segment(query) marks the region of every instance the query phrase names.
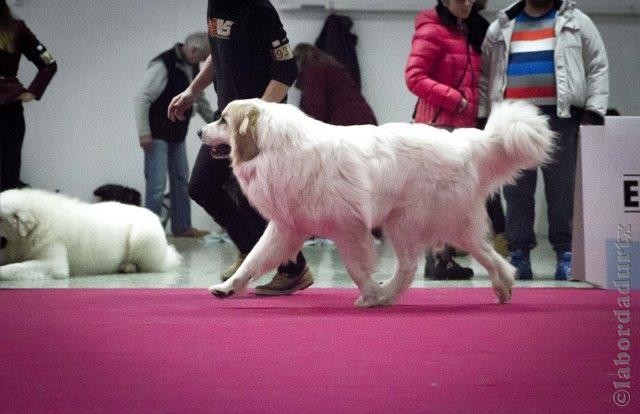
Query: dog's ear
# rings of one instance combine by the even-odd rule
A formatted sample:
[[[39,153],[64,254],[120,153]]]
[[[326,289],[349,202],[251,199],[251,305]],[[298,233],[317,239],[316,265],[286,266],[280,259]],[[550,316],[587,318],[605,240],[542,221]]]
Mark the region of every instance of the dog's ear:
[[[16,231],[20,237],[27,237],[36,227],[38,223],[36,217],[31,212],[25,211],[17,211],[12,214],[8,219],[9,224],[14,227]]]
[[[252,107],[245,113],[239,125],[238,130],[234,138],[233,152],[232,157],[235,163],[239,163],[251,160],[260,153],[258,142],[257,127],[259,115],[259,109]]]

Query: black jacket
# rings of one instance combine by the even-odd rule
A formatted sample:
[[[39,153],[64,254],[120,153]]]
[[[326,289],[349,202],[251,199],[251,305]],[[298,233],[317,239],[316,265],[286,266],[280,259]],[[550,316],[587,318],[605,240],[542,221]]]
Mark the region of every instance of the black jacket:
[[[189,80],[183,70],[182,70],[175,65],[186,63],[177,55],[176,50],[183,45],[179,44],[177,46],[163,52],[151,61],[162,61],[166,68],[168,73],[168,80],[165,88],[157,99],[150,105],[149,112],[149,121],[151,130],[151,134],[154,138],[165,140],[171,142],[183,142],[188,131],[188,125],[191,114],[191,109],[186,113],[186,117],[184,121],[172,122],[167,116],[167,109],[173,97],[185,90],[189,85]],[[198,73],[199,69],[198,65],[192,65],[194,78]]]
[[[320,34],[314,45],[333,57],[345,66],[356,82],[360,89],[361,84],[361,78],[358,60],[356,50],[357,36],[350,32],[353,22],[348,16],[342,16],[331,14],[327,18]]]

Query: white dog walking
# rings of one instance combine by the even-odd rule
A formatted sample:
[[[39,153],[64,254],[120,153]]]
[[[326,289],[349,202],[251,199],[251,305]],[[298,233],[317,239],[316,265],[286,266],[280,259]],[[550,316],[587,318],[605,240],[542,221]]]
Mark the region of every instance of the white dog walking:
[[[157,216],[147,209],[115,202],[90,204],[58,194],[35,189],[6,190],[0,194],[0,234],[2,240],[0,280],[56,278],[65,278],[71,275],[86,275],[141,272],[165,272],[180,265],[181,258],[173,246],[168,244],[163,228]]]
[[[310,118],[293,106],[252,99],[232,102],[224,111],[220,120],[206,126],[199,133],[203,142],[212,146],[212,156],[230,156],[234,172],[247,198],[269,222],[264,234],[234,275],[225,282],[209,287],[216,297],[225,297],[245,290],[249,282],[294,256],[307,238],[316,235],[334,240],[349,274],[363,294],[356,303],[360,306],[388,305],[394,302],[413,280],[419,260],[426,247],[438,247],[448,243],[466,250],[488,270],[499,303],[510,300],[515,269],[496,252],[485,238],[489,231],[485,202],[489,194],[516,177],[520,170],[532,168],[549,160],[555,136],[535,107],[524,103],[504,103],[494,108],[484,131],[473,129],[459,129],[452,133],[421,124],[396,124],[342,127],[328,125]],[[376,256],[370,230],[380,226],[390,241],[398,258],[395,275],[380,285],[371,278]]]

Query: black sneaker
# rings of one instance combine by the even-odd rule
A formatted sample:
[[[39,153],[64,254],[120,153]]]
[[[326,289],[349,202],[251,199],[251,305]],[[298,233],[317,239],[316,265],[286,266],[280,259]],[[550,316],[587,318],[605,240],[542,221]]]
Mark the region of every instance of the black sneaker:
[[[424,272],[424,278],[429,279],[434,279],[435,277],[435,264],[436,262],[432,254],[428,253],[427,252],[426,259],[426,260]]]
[[[437,258],[427,257],[427,261],[425,267],[425,277],[434,280],[468,280],[472,278],[474,274],[473,269],[461,266],[451,258],[449,258],[438,256]],[[429,274],[427,274],[427,270],[429,270]]]

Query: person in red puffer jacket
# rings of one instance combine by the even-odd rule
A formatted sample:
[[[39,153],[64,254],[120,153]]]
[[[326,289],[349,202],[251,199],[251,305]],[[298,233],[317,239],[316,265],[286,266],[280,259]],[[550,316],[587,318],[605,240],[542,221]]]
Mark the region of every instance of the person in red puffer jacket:
[[[414,117],[415,122],[427,123],[435,126],[452,128],[476,126],[477,106],[477,94],[481,63],[480,48],[486,28],[486,21],[473,9],[474,0],[439,0],[436,8],[421,11],[416,18],[411,50],[405,69],[405,78],[408,89],[419,98]],[[482,29],[481,20],[485,22]]]
[[[481,66],[481,46],[489,23],[478,12],[478,7],[474,7],[475,0],[438,0],[437,7],[420,12],[416,18],[411,50],[405,69],[405,78],[408,89],[419,98],[412,118],[415,122],[424,123],[451,130],[456,128],[477,126],[478,88]],[[434,256],[428,251],[424,277],[435,279],[470,279],[473,275],[472,269],[459,266],[453,259],[454,249],[448,246],[445,251]]]

